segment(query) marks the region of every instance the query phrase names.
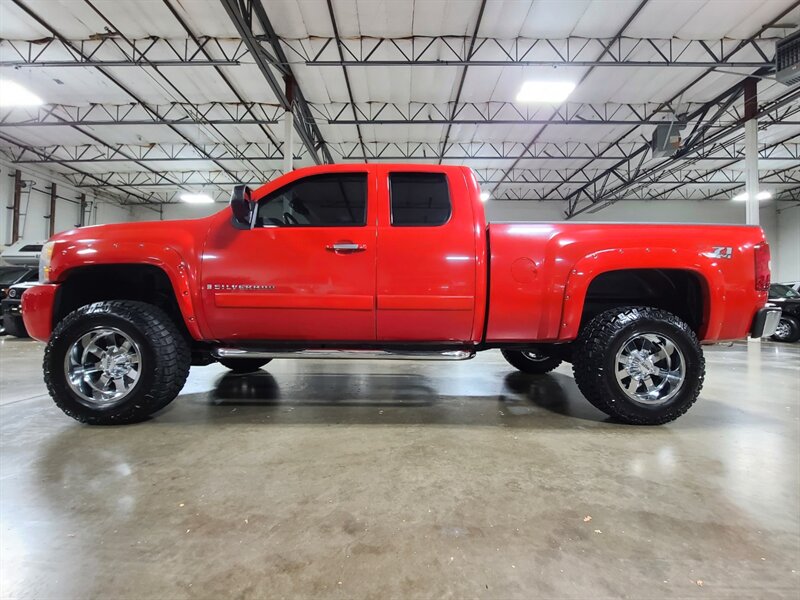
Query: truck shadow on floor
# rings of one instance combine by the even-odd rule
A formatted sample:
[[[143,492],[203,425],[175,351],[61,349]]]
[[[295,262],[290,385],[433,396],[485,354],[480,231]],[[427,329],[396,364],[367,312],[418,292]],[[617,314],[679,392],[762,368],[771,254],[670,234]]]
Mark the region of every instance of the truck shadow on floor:
[[[431,424],[530,426],[543,426],[542,417],[557,417],[548,427],[574,427],[574,419],[603,423],[612,423],[605,415],[586,402],[570,377],[559,373],[537,376],[514,372],[481,387],[472,382],[462,385],[457,382],[413,374],[371,374],[366,376],[340,373],[303,373],[301,377],[281,375],[281,381],[267,371],[243,375],[227,374],[219,378],[211,392],[180,395],[172,410],[168,409],[155,417],[159,420],[182,420],[187,414],[185,407],[196,413],[201,406],[207,406],[204,418],[227,419],[235,414],[276,423]]]
[[[445,378],[412,373],[334,373],[315,371],[270,374],[267,370],[245,375],[226,374],[218,378],[211,390],[180,395],[171,405],[153,417],[156,422],[185,425],[201,423],[302,425],[307,424],[486,426],[531,429],[570,429],[583,427],[620,428],[645,432],[653,428],[619,424],[592,406],[582,395],[572,378],[557,371],[543,376],[514,371],[499,378],[479,373],[459,378]],[[666,427],[703,428],[760,423],[764,425],[772,424],[773,420],[739,406],[734,406],[701,395],[696,405],[675,424]]]

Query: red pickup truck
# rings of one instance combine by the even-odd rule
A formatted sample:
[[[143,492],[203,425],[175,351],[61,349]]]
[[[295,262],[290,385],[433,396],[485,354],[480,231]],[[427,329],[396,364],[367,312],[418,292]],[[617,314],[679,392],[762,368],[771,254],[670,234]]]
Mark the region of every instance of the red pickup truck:
[[[577,385],[592,404],[621,422],[658,425],[679,417],[696,401],[705,373],[700,343],[773,334],[780,310],[765,307],[769,282],[769,249],[761,229],[747,226],[572,223],[486,223],[478,185],[471,169],[454,165],[325,165],[294,171],[253,191],[237,185],[229,207],[210,217],[185,221],[130,223],[80,228],[56,236],[43,247],[39,285],[28,290],[23,297],[24,322],[32,336],[47,343],[43,371],[50,394],[65,413],[87,424],[112,424],[141,420],[166,406],[182,389],[191,366],[219,362],[237,372],[252,372],[275,358],[374,358],[455,360],[472,358],[477,351],[498,348],[514,368],[540,375],[571,361]]]

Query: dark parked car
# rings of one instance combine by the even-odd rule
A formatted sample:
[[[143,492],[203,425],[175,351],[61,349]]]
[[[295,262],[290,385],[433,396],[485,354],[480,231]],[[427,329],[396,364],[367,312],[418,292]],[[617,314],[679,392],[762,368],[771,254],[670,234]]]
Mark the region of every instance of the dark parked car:
[[[800,340],[800,293],[786,285],[780,284],[771,284],[769,291],[769,301],[775,305],[779,306],[782,311],[780,321],[772,339],[782,342],[795,342]]]
[[[9,287],[5,297],[0,303],[0,313],[5,334],[20,338],[25,338],[29,336],[22,317],[21,302],[23,293],[29,288],[37,285],[37,281],[30,281],[16,284]]]
[[[36,281],[38,278],[38,272],[36,268],[23,266],[0,266],[0,302],[4,301],[11,286],[20,283]],[[6,329],[5,319],[2,312],[0,312],[0,329]]]

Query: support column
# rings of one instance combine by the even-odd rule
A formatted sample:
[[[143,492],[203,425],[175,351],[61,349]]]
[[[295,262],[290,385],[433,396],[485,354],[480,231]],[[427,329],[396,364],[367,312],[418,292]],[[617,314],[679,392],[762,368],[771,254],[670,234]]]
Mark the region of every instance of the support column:
[[[79,209],[80,211],[78,227],[83,227],[86,222],[86,207],[87,209],[86,194],[80,194],[79,199]]]
[[[289,108],[284,114],[284,135],[283,158],[283,174],[293,171],[294,124],[293,105],[293,94],[294,82],[293,78],[288,76],[284,78],[286,96],[289,102]]]
[[[57,187],[56,183],[52,183],[50,189],[50,200],[48,232],[48,238],[52,237],[55,233],[56,202],[57,198]]]
[[[292,112],[288,111],[284,113],[284,132],[283,161],[283,174],[290,173],[293,169],[293,139],[294,131],[293,116]]]
[[[746,223],[750,225],[759,225],[759,201],[757,197],[759,192],[758,153],[758,123],[756,118],[757,110],[757,79],[748,77],[744,84],[744,93],[745,143],[745,171],[747,199],[746,204]]]
[[[21,209],[22,175],[20,170],[16,170],[14,176],[14,186],[12,207],[12,236],[11,243],[14,244],[19,240],[20,234],[20,215]]]

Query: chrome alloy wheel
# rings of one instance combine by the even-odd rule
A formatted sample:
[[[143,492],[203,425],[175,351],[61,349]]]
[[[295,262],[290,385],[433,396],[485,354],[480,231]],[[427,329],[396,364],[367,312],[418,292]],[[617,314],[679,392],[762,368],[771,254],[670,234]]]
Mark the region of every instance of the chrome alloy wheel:
[[[521,353],[528,359],[532,361],[538,362],[542,362],[547,360],[551,358],[546,355],[531,351],[525,351]]]
[[[783,340],[789,337],[791,333],[790,325],[789,322],[784,319],[781,319],[778,324],[775,331],[774,336],[779,339]]]
[[[660,333],[637,333],[631,337],[622,345],[615,358],[615,371],[617,383],[626,395],[635,402],[651,406],[663,404],[673,398],[683,386],[686,376],[686,363],[682,353],[672,339]]]
[[[71,345],[65,357],[64,366],[69,386],[88,406],[102,408],[113,406],[124,400],[136,384],[140,376],[141,358],[141,351],[138,345],[126,334],[116,328],[100,327],[86,333]]]

